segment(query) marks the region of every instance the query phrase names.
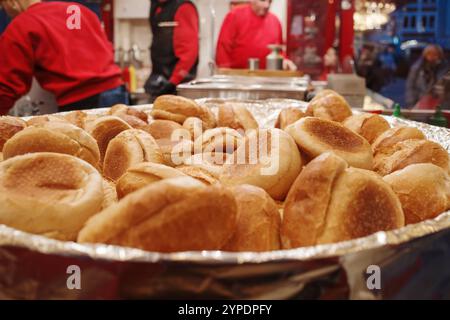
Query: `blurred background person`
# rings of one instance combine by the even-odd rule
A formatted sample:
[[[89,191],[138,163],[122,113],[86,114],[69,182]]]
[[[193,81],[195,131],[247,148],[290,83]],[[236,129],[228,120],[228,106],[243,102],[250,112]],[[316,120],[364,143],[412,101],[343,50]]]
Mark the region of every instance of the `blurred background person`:
[[[266,58],[271,52],[268,46],[274,44],[283,44],[283,35],[281,23],[277,17],[269,11],[272,1],[270,0],[251,0],[250,4],[237,7],[227,15],[222,25],[216,51],[216,62],[217,66],[223,68],[244,69],[248,68],[248,61],[251,57],[259,59],[261,69],[266,69]],[[283,69],[296,70],[295,64],[288,59],[284,59]]]
[[[191,1],[183,0],[151,0],[150,23],[153,36],[151,51],[152,72],[145,85],[145,90],[151,97],[152,101],[159,96],[166,94],[172,94],[176,93],[176,86],[181,83],[187,82],[192,80],[196,77],[199,60],[199,20],[197,10],[195,6]]]
[[[445,76],[449,69],[449,65],[445,58],[442,48],[437,45],[429,45],[424,50],[421,58],[412,66],[407,79],[406,88],[406,101],[407,107],[411,108],[415,107],[420,108],[433,108],[438,103],[439,103],[435,93],[433,92],[436,84]]]
[[[361,50],[360,54],[357,60],[356,66],[357,74],[362,77],[366,79],[366,87],[375,92],[380,92],[384,85],[381,64],[375,52],[375,48],[371,46],[363,46]]]
[[[18,99],[27,94],[31,88],[33,77],[37,79],[42,88],[54,94],[59,107],[59,111],[63,111],[101,107],[107,107],[119,103],[128,103],[128,96],[121,77],[121,71],[114,61],[113,47],[106,37],[98,17],[90,10],[84,6],[77,3],[59,2],[43,2],[39,0],[0,0],[0,3],[8,15],[13,19],[0,38],[0,114],[8,113]],[[70,16],[66,11],[71,5],[76,5],[79,9],[80,29],[68,28],[68,20]]]
[[[388,85],[394,81],[395,79],[396,71],[397,69],[397,65],[395,55],[395,48],[391,46],[388,46],[381,52],[378,58],[380,61],[383,73],[384,81],[384,85]]]

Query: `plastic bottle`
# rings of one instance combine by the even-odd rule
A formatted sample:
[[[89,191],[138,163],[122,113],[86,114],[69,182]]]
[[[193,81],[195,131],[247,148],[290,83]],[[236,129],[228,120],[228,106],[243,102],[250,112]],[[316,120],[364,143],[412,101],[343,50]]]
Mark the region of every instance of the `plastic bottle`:
[[[394,106],[394,109],[393,116],[401,119],[404,119],[404,116],[402,115],[401,108],[400,104],[396,103]]]
[[[430,124],[436,126],[448,128],[448,122],[447,118],[443,115],[441,106],[438,106],[434,115],[430,118],[429,123]]]

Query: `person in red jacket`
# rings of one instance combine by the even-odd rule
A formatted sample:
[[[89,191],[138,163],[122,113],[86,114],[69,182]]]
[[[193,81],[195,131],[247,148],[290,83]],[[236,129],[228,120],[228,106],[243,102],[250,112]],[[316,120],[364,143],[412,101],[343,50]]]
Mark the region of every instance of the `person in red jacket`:
[[[0,38],[0,114],[5,114],[13,107],[15,102],[29,91],[34,77],[44,89],[54,94],[61,111],[100,107],[106,107],[119,103],[128,103],[128,96],[121,78],[121,70],[114,62],[113,48],[106,36],[96,15],[90,10],[79,3],[63,2],[42,2],[38,0],[0,0],[1,4],[8,15],[12,17],[12,21]]]
[[[151,47],[152,72],[145,86],[146,92],[151,95],[152,100],[161,95],[168,94],[174,94],[178,84],[192,80],[196,77],[199,59],[199,19],[197,10],[193,2],[186,0],[151,0],[150,23],[153,35],[153,39]]]
[[[222,26],[217,46],[216,55],[216,63],[218,67],[226,68],[241,69],[248,68],[248,59],[255,58],[259,59],[261,69],[266,69],[266,57],[272,51],[267,47],[272,44],[283,44],[282,26],[278,18],[269,11],[272,0],[251,0],[249,5],[239,6],[230,12],[226,17]],[[289,60],[285,58],[284,65],[285,69],[295,70],[296,66]]]

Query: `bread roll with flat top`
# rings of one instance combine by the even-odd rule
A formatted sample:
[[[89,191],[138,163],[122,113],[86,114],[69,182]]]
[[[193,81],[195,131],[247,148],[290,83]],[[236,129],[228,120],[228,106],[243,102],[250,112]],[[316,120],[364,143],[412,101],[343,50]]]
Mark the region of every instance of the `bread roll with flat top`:
[[[83,226],[87,219],[101,210],[104,197],[102,182],[102,177],[94,167],[84,161],[72,156],[54,153],[33,153],[16,157],[0,163],[0,219],[0,223],[23,231],[65,241],[71,241],[75,240],[79,231]]]
[[[248,135],[245,141],[233,154],[232,160],[224,165],[220,177],[220,181],[226,185],[235,186],[245,184],[253,185],[262,188],[275,200],[284,200],[292,184],[302,169],[302,159],[294,140],[286,133],[278,129],[269,129],[263,130],[255,131]]]
[[[237,220],[236,229],[233,233],[232,237],[224,247],[223,250],[233,252],[260,252],[280,250],[281,248],[280,234],[281,218],[275,201],[262,189],[254,186],[246,185],[231,188],[237,203]]]
[[[218,127],[227,127],[236,130],[240,130],[244,131],[251,130],[256,130],[260,127],[257,122],[253,116],[244,105],[237,103],[226,103],[219,106],[218,117]]]
[[[118,116],[125,115],[135,117],[146,123],[148,122],[148,117],[146,113],[142,111],[135,109],[123,104],[118,104],[111,107],[108,112],[109,115]]]
[[[47,152],[51,152],[71,155],[86,161],[97,168],[99,167],[100,153],[98,146],[93,137],[83,130],[76,126],[69,123],[68,122],[44,122],[35,126],[28,127],[15,135],[14,137],[8,140],[3,149],[4,156],[5,160],[19,155],[23,155],[28,153]]]
[[[292,108],[283,109],[280,113],[276,122],[275,127],[279,129],[284,130],[290,125],[307,116],[306,115],[306,114],[297,108],[290,107]]]
[[[0,117],[0,152],[1,152],[5,143],[17,133],[21,131],[27,127],[27,126],[26,122],[19,118],[8,116],[4,116]]]
[[[124,131],[132,129],[132,127],[120,118],[113,116],[106,116],[97,119],[91,124],[89,126],[89,132],[93,138],[97,141],[100,152],[100,161],[103,165],[105,155],[109,142],[113,139],[119,134]]]
[[[392,128],[386,131],[377,138],[373,143],[372,147],[375,155],[379,153],[387,153],[398,143],[407,140],[413,140],[411,139],[420,140],[426,140],[426,136],[418,129],[413,127],[406,127],[402,126]]]
[[[80,233],[78,239],[79,243],[102,243],[137,248],[143,250],[168,253],[173,252],[211,250],[220,250],[230,238],[236,224],[236,203],[232,192],[218,185],[214,186],[206,186],[197,180],[187,177],[162,180],[127,196],[118,203],[91,218]]]
[[[342,122],[353,114],[350,106],[345,99],[340,95],[335,92],[327,91],[327,94],[319,95],[319,97],[311,101],[306,111],[307,116],[315,117],[331,121]]]
[[[85,123],[88,117],[88,116],[85,112],[81,111],[72,111],[63,116],[63,119],[76,126],[82,129],[85,129]]]
[[[406,140],[396,144],[392,147],[383,151],[386,153],[376,153],[374,163],[375,163],[374,170],[382,176],[384,176],[413,164],[424,163],[431,163],[441,167],[444,171],[449,172],[449,157],[448,153],[440,144],[426,140]]]
[[[282,235],[283,247],[286,249],[339,242],[367,236],[380,231],[386,231],[404,227],[404,217],[400,201],[389,185],[373,172],[354,168],[347,168],[346,161],[331,153],[326,153],[315,159],[306,166],[293,185],[285,202],[284,215],[282,226]]]
[[[111,140],[106,151],[103,167],[104,175],[114,181],[116,181],[131,167],[140,163],[145,162],[163,163],[164,159],[161,151],[158,145],[151,135],[141,130],[134,129],[124,131]]]
[[[161,164],[146,162],[131,166],[126,172],[117,182],[116,188],[119,199],[125,198],[125,196],[143,188],[153,183],[166,179],[180,177],[185,177],[188,176],[178,170]]]
[[[182,125],[186,119],[190,117],[195,117],[200,118],[203,122],[205,129],[210,129],[216,127],[216,121],[214,115],[206,106],[202,106],[198,104],[193,100],[179,96],[169,95],[164,95],[157,98],[154,103],[152,114],[153,118],[157,120],[169,120],[174,121]]]
[[[164,139],[171,140],[172,138],[172,134],[176,131],[184,131],[180,133],[187,138],[185,139],[191,139],[190,132],[181,125],[176,122],[168,120],[155,120],[148,125],[148,130],[145,131],[149,132],[156,140]]]
[[[362,114],[354,115],[346,119],[342,124],[349,129],[365,138],[372,145],[378,137],[385,132],[390,129],[390,125],[384,118],[379,115],[373,114],[364,113]]]
[[[312,117],[308,117],[300,120],[284,130],[293,137],[302,152],[312,159],[326,152],[332,152],[344,159],[351,166],[369,170],[373,170],[373,156],[371,147],[367,140],[337,122]]]
[[[432,164],[414,164],[384,177],[384,179],[392,188],[399,198],[404,211],[406,224],[415,224],[429,219],[433,219],[450,208],[450,178],[441,168]]]

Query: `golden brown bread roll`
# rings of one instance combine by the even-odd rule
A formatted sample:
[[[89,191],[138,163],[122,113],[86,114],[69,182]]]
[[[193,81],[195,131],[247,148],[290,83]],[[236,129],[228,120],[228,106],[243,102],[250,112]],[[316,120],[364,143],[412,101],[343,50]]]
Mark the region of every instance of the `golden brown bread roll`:
[[[219,176],[215,173],[213,171],[209,170],[205,167],[200,167],[185,165],[183,166],[177,167],[177,170],[190,177],[200,181],[201,182],[207,185],[211,185],[215,184],[220,183]]]
[[[218,127],[226,127],[237,130],[241,130],[245,131],[250,130],[256,130],[260,127],[257,122],[253,116],[244,105],[237,103],[233,103],[225,103],[219,106],[218,117]]]
[[[164,95],[157,98],[154,103],[153,108],[152,115],[154,119],[170,120],[178,123],[183,124],[186,119],[190,117],[195,117],[200,118],[203,122],[204,129],[210,129],[216,127],[216,121],[214,116],[211,111],[207,107],[199,105],[193,100],[178,96],[170,95]]]
[[[176,122],[168,120],[155,120],[150,123],[146,131],[150,133],[156,140],[164,139],[171,140],[174,132],[179,136],[182,135],[186,139],[190,140],[191,138],[190,132],[183,127],[183,126]]]
[[[26,122],[19,118],[8,116],[3,116],[1,117],[0,118],[0,152],[1,152],[6,141],[13,137],[15,134],[21,131],[27,127],[27,126]]]
[[[318,100],[330,95],[335,95],[339,94],[335,91],[330,89],[324,89],[320,91],[314,96],[314,98],[310,102]]]
[[[388,149],[384,149],[384,153],[379,152],[375,155],[374,164],[374,171],[383,176],[387,175],[398,170],[400,170],[412,164],[425,163],[431,163],[437,165],[449,173],[449,156],[447,152],[440,144],[426,140],[406,140],[398,143]]]
[[[236,223],[236,202],[232,193],[221,185],[207,186],[194,179],[187,177],[168,179],[157,182],[129,195],[116,204],[91,218],[80,233],[78,239],[79,243],[103,243],[130,247],[159,252],[173,252],[211,250],[220,250],[229,239]]]
[[[209,153],[213,152],[224,153],[232,153],[243,143],[244,139],[241,134],[237,131],[233,129],[227,128],[217,128],[213,129],[207,130],[194,142],[194,153]]]
[[[106,178],[103,178],[103,189],[104,197],[102,205],[102,210],[104,210],[118,201],[118,196],[116,191],[116,187],[113,181],[110,180]]]
[[[339,123],[323,119],[308,117],[300,120],[284,130],[293,137],[302,152],[312,159],[326,152],[333,152],[348,162],[350,166],[365,169],[372,170],[373,166],[373,156],[371,147],[367,140],[345,127]]]
[[[144,162],[163,163],[164,161],[162,153],[157,143],[150,134],[145,131],[134,129],[124,131],[111,140],[108,146],[105,156],[103,167],[103,172],[105,176],[114,181],[116,181],[131,167],[137,164]]]
[[[373,114],[364,113],[362,114],[354,115],[346,119],[342,124],[349,129],[365,138],[370,144],[374,143],[377,138],[386,131],[390,129],[390,125],[384,118],[379,115]]]
[[[97,119],[90,125],[88,131],[95,140],[97,141],[101,156],[100,160],[102,164],[105,156],[106,150],[110,141],[122,132],[133,128],[120,118],[113,116],[105,116]]]
[[[124,115],[135,117],[146,123],[148,123],[148,117],[146,113],[142,111],[136,109],[125,105],[123,104],[118,104],[113,106],[109,109],[108,114],[111,115],[120,117]]]
[[[384,177],[384,179],[392,188],[399,198],[402,205],[405,216],[405,220],[406,224],[415,224],[429,219],[433,219],[450,208],[450,178],[441,168],[432,164],[413,164],[401,170]]]
[[[286,133],[278,129],[269,129],[263,130],[255,131],[248,135],[245,141],[236,151],[233,155],[232,161],[223,166],[220,180],[225,184],[231,186],[246,184],[254,185],[263,189],[275,200],[284,200],[292,184],[302,169],[302,159],[294,140]]]
[[[312,100],[308,106],[306,113],[307,116],[315,117],[338,122],[342,122],[353,114],[350,106],[344,98],[340,95],[335,92],[331,91],[327,91],[327,92]]]
[[[306,114],[297,108],[291,107],[286,109],[281,110],[281,111],[276,122],[275,127],[276,128],[284,130],[285,129],[290,125],[307,116],[306,115]]]
[[[285,202],[284,214],[281,232],[283,245],[285,249],[333,243],[363,237],[381,231],[393,230],[404,226],[404,216],[399,199],[386,182],[373,172],[354,168],[347,168],[346,161],[331,153],[326,153],[315,159],[305,167],[292,187]]]
[[[262,189],[251,185],[244,185],[231,188],[235,197],[237,205],[237,217],[236,230],[232,233],[232,237],[223,248],[224,251],[237,252],[260,252],[280,250],[281,246],[280,234],[281,220],[277,205],[273,199]]]
[[[426,138],[424,134],[418,129],[413,127],[406,127],[403,126],[392,128],[386,131],[377,138],[373,143],[372,147],[375,155],[378,153],[382,153],[389,152],[390,149],[398,143],[407,140],[415,139],[420,140],[425,140]]]
[[[70,123],[69,121],[65,120],[63,116],[53,115],[44,115],[42,116],[37,116],[33,117],[26,122],[27,124],[27,126],[34,126],[43,124],[49,122],[59,122]]]
[[[148,123],[137,117],[126,114],[118,114],[114,116],[116,116],[123,120],[133,128],[135,129],[139,129],[144,131],[148,131]]]
[[[29,153],[46,152],[53,152],[71,155],[77,157],[86,161],[98,169],[99,164],[100,154],[96,141],[86,132],[78,127],[66,122],[49,121],[51,122],[44,122],[39,125],[28,127],[17,134],[6,143],[3,149],[4,157],[6,159]]]
[[[72,111],[74,112],[70,112],[64,115],[62,118],[72,124],[82,129],[85,129],[85,123],[88,117],[88,116],[85,112],[81,111]]]
[[[145,187],[151,184],[169,178],[184,177],[188,176],[178,170],[161,164],[146,162],[130,167],[126,172],[117,182],[116,188],[119,199],[123,198],[127,195]]]
[[[75,240],[79,231],[87,219],[101,210],[103,199],[102,177],[97,170],[86,162],[71,156],[54,153],[34,153],[22,156],[18,156],[0,163],[0,219],[0,223],[27,232],[41,235],[56,239],[70,241]]]

